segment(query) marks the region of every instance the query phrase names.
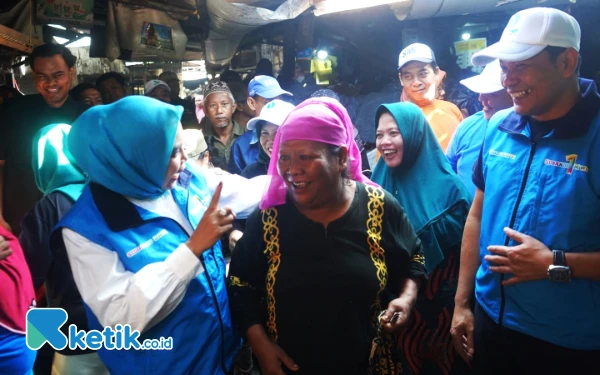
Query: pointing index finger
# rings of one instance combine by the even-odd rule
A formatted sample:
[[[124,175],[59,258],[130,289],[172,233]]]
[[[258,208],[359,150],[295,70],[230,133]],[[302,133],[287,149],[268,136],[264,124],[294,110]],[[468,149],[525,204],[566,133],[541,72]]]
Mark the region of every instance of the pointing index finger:
[[[220,182],[216,189],[214,193],[211,201],[209,205],[208,210],[215,211],[217,208],[223,186],[223,182]]]

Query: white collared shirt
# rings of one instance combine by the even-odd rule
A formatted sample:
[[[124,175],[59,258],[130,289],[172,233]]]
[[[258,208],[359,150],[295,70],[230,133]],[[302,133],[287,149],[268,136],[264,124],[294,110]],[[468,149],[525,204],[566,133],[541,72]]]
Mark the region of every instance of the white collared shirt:
[[[83,299],[103,326],[114,326],[118,324],[130,324],[132,330],[145,331],[158,323],[173,311],[181,301],[191,280],[204,271],[200,261],[183,242],[162,262],[158,262],[147,265],[135,273],[126,270],[117,253],[90,241],[72,230],[63,227],[62,234],[75,282]],[[204,171],[211,195],[222,180],[223,188],[219,202],[219,207],[229,206],[239,218],[245,218],[256,208],[264,190],[267,176],[262,176],[249,180],[237,175],[218,175]],[[171,218],[177,222],[191,235],[194,229],[174,201],[172,194],[168,193],[155,200],[143,201],[127,198],[134,204],[158,215]]]

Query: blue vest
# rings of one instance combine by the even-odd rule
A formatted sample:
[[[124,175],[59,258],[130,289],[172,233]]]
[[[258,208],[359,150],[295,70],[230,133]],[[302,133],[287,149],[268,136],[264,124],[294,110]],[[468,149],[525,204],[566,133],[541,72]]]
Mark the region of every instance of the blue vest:
[[[502,287],[500,274],[490,272],[488,262],[483,259],[490,245],[518,246],[504,234],[503,228],[508,227],[538,239],[550,249],[568,252],[591,252],[600,250],[600,164],[600,111],[589,111],[587,116],[576,117],[569,129],[556,130],[535,142],[531,140],[527,119],[516,114],[512,108],[497,113],[490,121],[482,152],[485,187],[480,240],[480,256],[481,264],[476,277],[476,299],[493,320],[505,327],[563,347],[584,350],[600,350],[600,281],[574,279],[568,284],[553,283],[546,279]]]
[[[173,350],[99,350],[98,354],[112,374],[196,374],[203,375],[224,374],[230,369],[240,341],[233,330],[225,284],[226,270],[225,263],[219,241],[213,248],[203,253],[200,258],[205,271],[191,281],[180,304],[165,318],[140,336],[140,343],[147,339],[173,338]],[[60,227],[69,228],[90,240],[117,253],[126,270],[135,273],[151,263],[164,261],[180,244],[186,242],[189,237],[185,230],[174,220],[159,216],[132,204],[122,196],[96,184],[90,184],[72,209],[58,224],[52,241],[62,241]],[[211,199],[204,178],[186,170],[180,174],[179,182],[171,191],[177,204],[186,215],[192,226],[196,228]],[[86,304],[89,328],[102,331],[103,327]]]

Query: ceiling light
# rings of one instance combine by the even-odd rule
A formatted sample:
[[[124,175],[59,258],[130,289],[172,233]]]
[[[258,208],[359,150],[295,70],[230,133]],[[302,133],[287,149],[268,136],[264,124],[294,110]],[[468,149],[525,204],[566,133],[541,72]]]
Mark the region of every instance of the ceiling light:
[[[397,3],[407,1],[405,0],[371,0],[367,1],[363,0],[328,0],[316,4],[314,12],[315,16],[320,16],[326,14],[334,13],[365,8],[382,5]]]
[[[84,37],[66,45],[66,47],[74,47],[72,48],[81,47],[86,47],[91,45],[91,38],[89,37]]]
[[[55,36],[53,37],[55,41],[59,44],[61,44],[61,45],[66,43],[69,42],[69,39],[64,38]]]
[[[54,24],[48,24],[49,27],[52,27],[57,29],[66,30],[66,27],[60,25]]]

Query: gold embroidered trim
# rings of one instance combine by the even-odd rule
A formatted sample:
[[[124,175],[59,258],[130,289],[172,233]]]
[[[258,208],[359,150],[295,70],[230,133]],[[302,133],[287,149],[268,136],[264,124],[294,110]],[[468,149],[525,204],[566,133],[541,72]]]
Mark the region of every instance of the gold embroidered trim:
[[[423,254],[416,254],[412,257],[411,261],[414,262],[418,263],[422,265],[425,265],[425,258]]]
[[[381,246],[382,225],[384,213],[384,198],[385,194],[383,190],[369,186],[365,186],[369,198],[368,207],[367,233],[368,235],[367,241],[370,249],[371,258],[375,266],[380,284],[380,288],[377,294],[376,299],[372,307],[372,323],[377,331],[377,335],[373,341],[370,358],[369,374],[376,375],[399,375],[402,371],[401,363],[396,361],[393,351],[395,343],[395,336],[383,332],[380,322],[380,317],[384,311],[381,305],[381,295],[387,284],[388,278],[387,267],[385,261],[385,251]]]
[[[249,283],[243,282],[237,277],[235,276],[230,276],[229,279],[229,284],[230,286],[239,287],[250,287]]]
[[[266,246],[264,252],[267,256],[269,265],[266,280],[267,305],[268,315],[267,327],[269,335],[274,342],[277,342],[278,338],[276,323],[276,314],[274,290],[276,279],[276,274],[280,265],[281,259],[279,240],[279,229],[277,225],[277,216],[278,212],[275,208],[262,211],[262,215],[264,239]]]
[[[368,234],[367,241],[370,251],[371,258],[376,268],[377,273],[377,277],[380,283],[380,287],[375,302],[372,307],[372,323],[375,328],[379,326],[378,317],[381,311],[381,307],[380,296],[386,286],[388,277],[384,251],[380,244],[381,240],[382,226],[384,211],[384,190],[370,186],[365,186],[369,199],[368,205],[367,234]]]

